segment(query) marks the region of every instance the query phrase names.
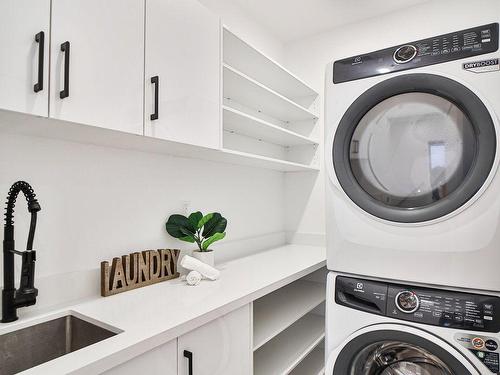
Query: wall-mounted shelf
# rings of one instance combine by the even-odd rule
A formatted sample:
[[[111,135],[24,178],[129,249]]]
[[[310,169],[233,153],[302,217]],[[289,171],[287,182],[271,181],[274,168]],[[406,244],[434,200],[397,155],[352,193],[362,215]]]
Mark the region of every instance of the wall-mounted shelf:
[[[286,69],[244,41],[226,28],[223,29],[223,149],[236,155],[249,157],[255,154],[255,161],[278,164],[287,170],[318,170],[318,142],[313,138],[318,117],[317,111],[318,93]]]
[[[289,99],[301,103],[305,106],[310,105],[317,98],[318,93],[299,78],[276,62],[250,45],[226,28],[224,28],[223,33],[224,46],[223,55],[223,59],[225,63]]]
[[[223,149],[221,153],[224,153],[224,159],[228,162],[232,162],[235,164],[250,166],[269,169],[286,172],[315,171],[319,171],[318,167],[277,159],[229,149]]]
[[[223,106],[223,116],[224,130],[234,132],[243,135],[279,145],[286,146],[291,146],[308,144],[313,145],[319,143],[310,138],[270,123],[253,116],[227,106]]]
[[[324,362],[325,360],[324,348],[318,346],[310,353],[307,356],[295,369],[293,369],[290,375],[323,375],[325,372]]]
[[[0,111],[0,131],[8,133],[57,139],[101,146],[155,153],[232,164],[267,169],[284,172],[317,171],[318,168],[302,164],[247,153],[224,149],[218,150],[150,137],[143,136],[102,128],[63,121],[5,111]]]
[[[317,120],[318,116],[314,113],[269,88],[232,67],[224,63],[223,68],[223,93],[225,100],[230,102],[234,101],[245,107],[250,108],[281,121],[286,122],[291,122],[306,121],[313,122]]]
[[[258,375],[279,374],[288,374],[311,352],[321,343],[324,338],[324,317],[312,314],[308,314],[254,352],[254,374]]]
[[[254,302],[254,351],[259,348],[323,302],[325,299],[325,284],[313,282],[310,281],[299,280],[287,286]]]

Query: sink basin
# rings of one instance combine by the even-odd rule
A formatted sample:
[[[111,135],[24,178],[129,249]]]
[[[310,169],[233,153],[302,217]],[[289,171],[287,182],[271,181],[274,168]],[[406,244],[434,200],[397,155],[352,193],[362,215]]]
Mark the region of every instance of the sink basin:
[[[119,333],[89,322],[71,314],[67,315],[24,328],[0,335],[0,374],[4,375],[16,373],[33,367],[109,338]]]

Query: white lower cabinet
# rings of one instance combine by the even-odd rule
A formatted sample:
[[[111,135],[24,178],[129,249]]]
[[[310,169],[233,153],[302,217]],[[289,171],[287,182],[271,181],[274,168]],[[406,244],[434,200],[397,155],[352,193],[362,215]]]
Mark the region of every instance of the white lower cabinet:
[[[138,374],[159,375],[250,375],[252,371],[251,324],[251,308],[249,304],[242,307],[208,323],[169,342],[105,372],[106,375],[134,375]]]
[[[207,324],[178,338],[178,361],[179,375],[250,375],[252,366],[251,350],[251,321],[250,304],[245,306]],[[191,355],[193,359],[186,358]]]
[[[105,372],[104,375],[136,375],[140,374],[149,375],[177,375],[177,339],[173,340],[120,365]]]

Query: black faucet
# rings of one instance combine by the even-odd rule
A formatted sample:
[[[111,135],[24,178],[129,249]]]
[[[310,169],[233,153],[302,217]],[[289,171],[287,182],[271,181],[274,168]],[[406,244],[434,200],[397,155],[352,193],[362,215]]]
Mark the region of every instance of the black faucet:
[[[33,249],[33,244],[37,218],[37,212],[41,210],[35,194],[31,186],[27,183],[23,181],[18,181],[12,185],[7,197],[4,230],[3,253],[4,281],[2,292],[2,323],[6,323],[14,321],[18,319],[17,312],[17,308],[34,305],[39,291],[34,287],[34,278],[36,253]],[[31,221],[28,238],[26,251],[23,252],[15,250],[13,214],[17,197],[21,191],[25,195],[28,205],[28,210],[31,214]],[[18,255],[22,256],[21,280],[19,289],[15,290],[14,279],[14,255]]]

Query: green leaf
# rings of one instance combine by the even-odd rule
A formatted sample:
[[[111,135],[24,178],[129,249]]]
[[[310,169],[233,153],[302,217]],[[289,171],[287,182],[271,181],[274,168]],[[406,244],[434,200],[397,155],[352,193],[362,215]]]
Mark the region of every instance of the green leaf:
[[[211,218],[212,220],[213,214],[214,213],[210,213],[206,215],[199,221],[197,228],[199,229],[203,227]]]
[[[226,234],[225,232],[223,233],[216,233],[203,242],[202,247],[203,250],[207,250],[211,244],[212,245],[215,242],[224,238]]]
[[[194,237],[190,236],[187,236],[179,238],[179,240],[186,241],[184,242],[194,243],[195,241]]]
[[[202,227],[199,226],[199,223],[202,219],[203,218],[203,214],[199,211],[193,213],[191,213],[188,218],[192,225],[198,229]]]
[[[225,230],[227,225],[227,221],[226,219],[222,217],[220,213],[214,213],[211,215],[213,215],[211,219],[204,225],[203,234],[202,232],[203,237],[207,238],[210,237],[216,233],[223,233]]]
[[[171,215],[166,223],[166,230],[171,236],[175,238],[179,238],[188,236],[193,235],[196,231],[196,227],[192,225],[188,218],[183,215],[175,214]]]

